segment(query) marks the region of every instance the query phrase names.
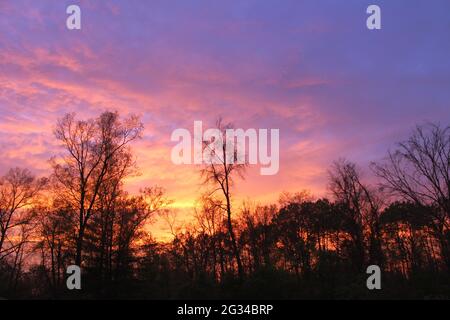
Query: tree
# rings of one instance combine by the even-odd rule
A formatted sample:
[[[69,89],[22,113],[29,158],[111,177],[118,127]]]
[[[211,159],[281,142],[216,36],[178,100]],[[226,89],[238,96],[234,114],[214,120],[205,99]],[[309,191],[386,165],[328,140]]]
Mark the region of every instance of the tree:
[[[66,268],[69,264],[70,257],[73,256],[73,241],[72,237],[76,221],[71,213],[71,208],[63,207],[54,202],[49,201],[49,204],[38,206],[34,208],[38,219],[37,236],[38,234],[36,249],[40,251],[41,260],[41,264],[43,271],[49,274],[46,278],[49,287],[56,295],[56,291],[63,283]]]
[[[220,192],[226,205],[218,204],[226,213],[227,219],[228,234],[231,242],[238,269],[239,278],[243,279],[243,269],[239,249],[237,243],[236,236],[233,228],[232,213],[232,194],[231,189],[236,175],[243,177],[243,173],[246,165],[241,163],[237,163],[237,159],[243,156],[238,153],[238,147],[231,138],[226,135],[226,129],[232,129],[232,124],[223,124],[222,119],[219,119],[216,124],[216,128],[220,134],[209,141],[203,141],[203,154],[209,154],[211,159],[207,160],[206,167],[201,171],[204,183],[212,186],[214,190],[210,193],[211,197],[215,192]]]
[[[33,204],[36,199],[38,194],[46,184],[46,179],[37,179],[26,169],[15,168],[9,170],[7,174],[0,178],[0,260],[15,250],[21,243],[17,243],[8,238],[10,234],[16,228],[30,223],[32,218],[31,212],[24,210],[28,207]],[[9,246],[4,246],[8,240]]]
[[[54,131],[55,137],[60,141],[66,152],[60,159],[52,158],[53,172],[53,177],[60,187],[60,197],[69,202],[78,212],[78,230],[76,242],[76,250],[75,265],[81,265],[82,261],[83,240],[88,223],[95,209],[101,187],[105,182],[112,167],[117,163],[117,159],[127,155],[129,151],[127,147],[129,143],[141,137],[143,126],[138,117],[134,116],[121,120],[117,112],[104,112],[97,119],[81,120],[76,120],[75,114],[68,114],[59,120]]]
[[[133,258],[133,251],[138,241],[143,239],[146,234],[144,230],[145,224],[150,222],[154,215],[166,208],[172,202],[165,195],[164,191],[161,187],[144,188],[138,196],[121,199],[117,209],[117,218],[115,230],[116,248],[116,278],[122,277],[131,270],[130,263]]]
[[[240,222],[242,230],[241,233],[241,243],[248,247],[249,254],[251,258],[253,267],[253,271],[257,271],[261,266],[268,267],[272,266],[271,253],[271,249],[274,245],[275,240],[272,220],[276,215],[277,211],[277,207],[274,205],[269,206],[253,205],[249,202],[245,202],[241,210]]]
[[[209,241],[212,260],[212,270],[211,270],[214,279],[222,279],[225,273],[223,239],[223,235],[225,234],[224,221],[224,212],[220,207],[220,203],[215,202],[213,198],[206,194],[201,197],[199,201],[201,207],[199,209],[195,208],[195,218],[201,233],[205,235]],[[216,269],[219,263],[219,267],[220,272]]]
[[[90,223],[87,242],[92,253],[91,256],[91,267],[96,268],[101,279],[106,279],[111,280],[113,276],[113,257],[115,250],[117,231],[118,216],[122,213],[122,210],[126,210],[126,200],[128,196],[123,189],[123,182],[124,178],[134,174],[136,167],[131,152],[122,152],[113,158],[113,163],[105,176],[104,181],[99,189],[95,215],[93,215]]]
[[[335,162],[329,172],[329,177],[330,181],[329,188],[336,200],[344,205],[347,213],[345,224],[354,244],[354,259],[355,265],[359,271],[363,271],[366,260],[365,235],[368,231],[369,243],[369,263],[382,264],[381,233],[379,218],[382,204],[381,197],[377,196],[376,192],[367,185],[362,182],[360,171],[355,164],[343,159]]]
[[[434,225],[434,232],[439,241],[444,262],[448,270],[450,270],[450,235],[449,231],[450,207],[450,126],[442,127],[436,124],[426,124],[428,125],[417,126],[408,139],[399,143],[394,151],[389,151],[388,155],[384,161],[372,164],[374,172],[382,179],[381,186],[392,195],[425,207],[430,205],[436,207],[433,211]]]
[[[390,269],[393,270],[399,269],[406,277],[410,274],[414,275],[427,269],[436,271],[436,264],[437,258],[434,253],[430,248],[434,246],[434,242],[429,233],[429,229],[432,224],[432,211],[435,209],[431,207],[424,207],[411,202],[393,202],[382,212],[381,221],[386,240],[385,250],[387,258],[390,264]]]

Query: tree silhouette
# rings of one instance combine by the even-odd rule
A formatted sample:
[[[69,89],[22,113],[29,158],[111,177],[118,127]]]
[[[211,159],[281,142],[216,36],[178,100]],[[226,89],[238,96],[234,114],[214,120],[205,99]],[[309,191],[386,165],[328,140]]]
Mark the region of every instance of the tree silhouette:
[[[112,167],[118,162],[117,158],[128,156],[127,144],[140,137],[143,127],[138,118],[133,116],[121,122],[117,113],[105,112],[98,118],[85,121],[77,120],[74,114],[69,114],[59,120],[54,131],[55,136],[65,149],[66,153],[61,160],[53,159],[54,179],[60,185],[61,197],[71,202],[74,209],[78,210],[78,231],[75,264],[81,266],[83,242],[86,227],[96,205],[100,190]]]
[[[215,137],[220,141],[203,141],[203,154],[209,154],[210,158],[206,166],[202,171],[202,175],[205,184],[210,184],[214,188],[210,195],[212,196],[217,192],[221,192],[225,203],[223,206],[220,202],[216,202],[219,207],[223,208],[227,215],[227,222],[228,232],[237,266],[239,276],[242,280],[244,273],[235,233],[233,229],[232,216],[232,194],[231,190],[234,180],[235,174],[242,177],[245,167],[245,163],[237,163],[237,159],[242,156],[238,152],[238,146],[227,136],[226,131],[234,127],[230,124],[223,124],[223,120],[219,118],[216,123],[216,129],[221,133],[220,137]],[[219,146],[213,150],[210,145]],[[230,144],[234,148],[229,148]]]
[[[449,231],[450,207],[450,127],[444,127],[434,124],[417,126],[407,141],[399,143],[396,150],[389,153],[384,162],[373,164],[374,172],[383,180],[382,186],[393,195],[399,197],[423,207],[430,205],[436,207],[431,213],[433,217],[433,230],[439,241],[442,256],[445,264],[450,272],[450,235]]]
[[[162,187],[147,187],[132,195],[125,191],[124,178],[139,173],[129,144],[140,137],[143,129],[138,117],[121,118],[116,112],[105,112],[95,119],[77,120],[74,115],[68,115],[58,121],[54,135],[64,147],[64,154],[51,160],[53,172],[49,179],[38,179],[27,169],[11,169],[0,180],[0,294],[9,298],[151,298],[159,299],[202,298],[387,298],[389,299],[450,297],[450,281],[448,277],[450,236],[449,232],[450,130],[436,125],[418,126],[409,139],[401,143],[383,161],[370,165],[379,182],[365,177],[361,168],[349,160],[339,159],[331,165],[328,172],[328,188],[331,198],[317,198],[307,191],[281,193],[278,203],[262,204],[249,200],[237,205],[234,190],[236,179],[243,176],[246,163],[235,163],[238,157],[236,145],[226,152],[230,142],[223,132],[233,126],[217,121],[219,140],[203,141],[203,152],[209,155],[201,171],[205,188],[199,196],[190,220],[183,225],[175,220],[179,213],[169,206],[171,201]],[[70,293],[65,286],[65,269],[75,262],[83,267],[83,291]],[[383,274],[383,291],[367,291],[365,269],[373,263],[381,267]],[[155,239],[147,228],[157,217],[168,222],[172,239],[165,241]]]

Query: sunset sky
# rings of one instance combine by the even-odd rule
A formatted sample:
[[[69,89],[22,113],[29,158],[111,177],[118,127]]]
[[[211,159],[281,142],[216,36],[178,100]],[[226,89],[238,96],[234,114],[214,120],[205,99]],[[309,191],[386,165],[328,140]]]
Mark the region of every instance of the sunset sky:
[[[275,201],[281,191],[296,191],[307,189],[318,195],[326,195],[326,170],[333,160],[344,156],[366,168],[370,161],[380,159],[395,142],[405,138],[415,124],[430,120],[450,124],[450,4],[449,0],[415,1],[355,1],[285,1],[166,1],[147,0],[115,1],[14,1],[0,0],[0,175],[15,166],[30,168],[37,176],[50,174],[48,159],[62,151],[53,137],[52,128],[58,118],[68,112],[76,112],[80,118],[94,117],[108,109],[118,110],[122,114],[134,113],[141,116],[145,126],[144,138],[132,146],[142,175],[127,180],[127,189],[134,193],[144,186],[159,185],[166,188],[168,196],[175,200],[174,206],[189,208],[199,194],[199,168],[191,165],[177,166],[171,163],[170,152],[175,143],[170,141],[171,132],[178,127],[192,130],[194,119],[211,126],[219,115],[239,128],[280,128],[280,172],[273,176],[259,176],[259,167],[250,167],[244,181],[239,181],[235,193],[239,200],[248,198],[263,202]],[[82,30],[69,31],[66,27],[66,6],[77,3],[82,9]],[[382,8],[382,30],[371,31],[366,28],[366,7],[376,3]]]

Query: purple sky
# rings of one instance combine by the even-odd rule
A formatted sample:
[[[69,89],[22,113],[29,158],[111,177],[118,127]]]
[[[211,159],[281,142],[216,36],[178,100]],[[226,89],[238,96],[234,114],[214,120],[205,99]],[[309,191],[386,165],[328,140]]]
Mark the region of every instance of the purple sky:
[[[256,168],[250,168],[246,179],[238,186],[240,196],[260,200],[275,199],[282,190],[295,191],[307,188],[317,193],[325,192],[326,170],[333,160],[344,157],[357,162],[364,168],[370,161],[380,159],[394,143],[405,138],[415,124],[430,121],[450,122],[450,0],[342,1],[309,0],[279,1],[150,1],[144,0],[100,1],[0,0],[0,175],[13,166],[24,166],[41,175],[49,173],[48,158],[61,151],[52,135],[52,126],[65,112],[76,112],[81,117],[92,117],[109,108],[141,115],[146,128],[143,140],[133,146],[143,175],[129,180],[128,187],[132,191],[146,185],[158,184],[167,188],[169,196],[177,199],[179,206],[189,206],[198,193],[198,167],[174,166],[170,159],[170,133],[176,128],[192,128],[194,119],[212,124],[219,114],[241,128],[280,128],[281,160],[279,175],[261,178]],[[66,30],[66,6],[77,3],[82,9],[82,31]],[[382,12],[382,31],[369,31],[366,27],[366,7],[371,4],[380,5]]]

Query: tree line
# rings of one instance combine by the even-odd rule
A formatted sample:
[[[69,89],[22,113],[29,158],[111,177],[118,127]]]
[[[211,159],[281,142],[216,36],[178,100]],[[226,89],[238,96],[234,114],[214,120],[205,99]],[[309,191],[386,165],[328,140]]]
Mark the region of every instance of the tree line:
[[[143,125],[137,116],[122,117],[116,112],[107,111],[94,119],[81,120],[71,113],[58,120],[53,134],[61,146],[61,154],[50,159],[51,175],[38,179],[28,169],[13,168],[0,178],[0,296],[8,298],[163,298],[406,298],[450,298],[450,128],[434,124],[417,125],[408,139],[397,144],[382,161],[371,163],[368,176],[354,163],[345,159],[336,160],[328,170],[329,198],[318,198],[306,191],[280,194],[278,203],[263,205],[249,201],[239,204],[235,202],[235,185],[245,174],[246,164],[227,163],[226,142],[222,143],[223,149],[215,152],[219,160],[204,165],[200,171],[204,187],[193,210],[194,223],[179,225],[176,214],[169,206],[172,201],[162,187],[150,186],[133,195],[124,190],[124,179],[139,172],[130,145],[142,137]],[[155,241],[147,227],[157,217],[164,219],[173,236],[170,242]],[[66,267],[76,264],[82,268],[83,290],[70,292],[66,286]],[[365,287],[366,267],[377,264],[382,270],[383,290],[370,291]],[[216,127],[224,131],[232,126],[219,120]]]

